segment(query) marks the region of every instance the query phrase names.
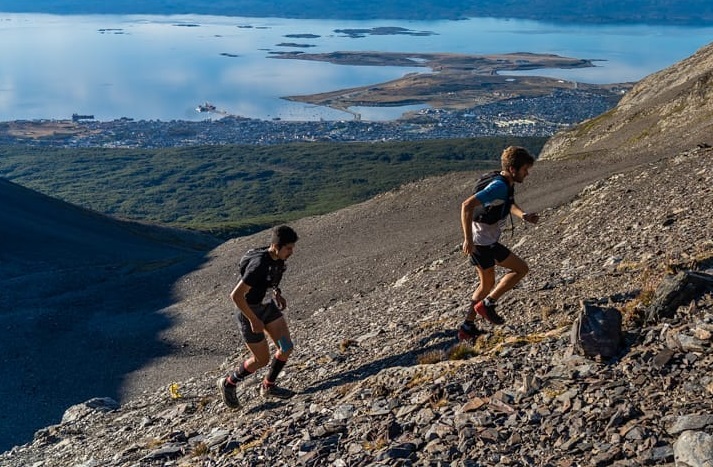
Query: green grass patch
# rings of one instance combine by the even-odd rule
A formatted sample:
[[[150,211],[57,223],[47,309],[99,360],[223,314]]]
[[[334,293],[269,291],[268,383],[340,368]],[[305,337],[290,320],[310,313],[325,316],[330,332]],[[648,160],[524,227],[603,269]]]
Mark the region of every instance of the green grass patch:
[[[492,137],[482,138],[409,142],[347,143],[298,143],[270,146],[218,145],[162,149],[126,149],[88,148],[84,149],[38,148],[10,146],[0,147],[0,176],[24,186],[77,205],[117,217],[153,222],[208,232],[223,237],[252,233],[280,222],[288,222],[302,217],[327,213],[367,199],[411,181],[455,171],[482,170],[499,165],[499,156],[503,148],[513,144],[527,147],[534,154],[538,154],[547,138]]]

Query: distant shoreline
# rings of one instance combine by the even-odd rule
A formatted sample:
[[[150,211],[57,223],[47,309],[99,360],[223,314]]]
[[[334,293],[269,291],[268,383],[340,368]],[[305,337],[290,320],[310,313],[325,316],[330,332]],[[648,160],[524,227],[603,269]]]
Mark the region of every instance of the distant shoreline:
[[[502,71],[520,71],[557,68],[568,69],[593,67],[593,60],[564,57],[551,54],[519,53],[480,55],[444,53],[412,53],[351,51],[314,54],[275,53],[272,58],[316,61],[355,66],[389,66],[430,68],[431,73],[412,73],[388,82],[307,95],[283,96],[283,99],[336,109],[353,115],[356,121],[360,119],[359,113],[349,110],[354,107],[398,107],[421,104],[440,110],[461,110],[500,101],[548,95],[555,90],[579,89],[607,95],[624,94],[634,83],[589,84],[538,76],[510,76],[497,74]],[[71,119],[51,119],[0,121],[0,132],[15,138],[35,139],[39,138],[86,135],[89,130]],[[226,116],[242,120],[258,120],[230,114],[213,108],[210,112],[222,118]],[[408,120],[408,114],[396,120]],[[132,117],[117,120],[133,121]],[[99,122],[89,117],[88,121]]]
[[[83,0],[34,0],[30,2],[13,2],[0,6],[4,13],[41,13],[61,15],[208,15],[232,17],[303,19],[358,20],[457,20],[472,18],[492,18],[542,21],[559,24],[609,24],[628,25],[643,24],[652,25],[699,26],[713,23],[713,4],[709,0],[669,1],[633,0],[623,8],[620,1],[606,0],[592,4],[585,2],[571,2],[567,0],[533,0],[519,4],[510,2],[504,3],[496,0],[462,1],[446,3],[432,0],[413,0],[407,9],[395,9],[387,2],[372,0],[334,2],[325,0],[304,0],[300,2],[258,2],[237,0],[230,2],[207,0],[175,0],[168,6],[130,0],[117,0],[97,4]]]

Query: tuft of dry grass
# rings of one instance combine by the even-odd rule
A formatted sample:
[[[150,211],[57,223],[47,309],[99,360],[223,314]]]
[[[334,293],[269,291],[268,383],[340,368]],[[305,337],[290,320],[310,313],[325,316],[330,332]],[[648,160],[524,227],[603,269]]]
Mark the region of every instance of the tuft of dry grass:
[[[434,364],[446,360],[447,356],[445,352],[441,350],[433,350],[422,354],[418,356],[417,360],[419,364]]]
[[[554,399],[565,392],[563,389],[550,388],[546,388],[542,390],[542,394],[546,397],[550,399]]]
[[[430,401],[430,405],[433,410],[436,410],[440,408],[444,407],[448,405],[448,399],[445,397],[441,397],[437,399]]]
[[[705,266],[713,262],[713,245],[705,245],[700,247],[700,251],[698,251],[694,254],[693,259],[698,267]]]
[[[646,308],[651,305],[655,296],[656,289],[663,279],[664,273],[655,271],[649,268],[645,268],[642,272],[639,281],[641,285],[641,289],[635,297],[624,304],[620,309],[623,319],[624,325],[628,327],[638,326],[642,324],[645,318],[644,313]]]
[[[355,382],[349,382],[351,383],[346,383],[339,386],[334,389],[337,394],[341,397],[342,397],[346,396],[350,391],[356,387],[357,383]]]
[[[545,332],[541,332],[520,336],[514,336],[503,334],[500,330],[488,337],[482,335],[476,342],[474,348],[475,354],[493,354],[507,347],[513,348],[537,344],[547,340],[559,338],[562,334],[569,331],[571,322],[568,322],[556,328]]]
[[[351,339],[342,339],[339,344],[339,352],[344,353],[351,347],[358,345],[358,341]]]
[[[487,353],[490,352],[504,343],[506,336],[497,330],[493,335],[479,338],[474,345],[474,349],[477,354]]]
[[[622,261],[615,268],[617,272],[626,273],[633,273],[637,271],[641,270],[646,267],[640,262]]]
[[[246,443],[242,444],[232,452],[236,455],[247,451],[255,448],[261,446],[268,437],[273,431],[273,429],[267,429],[261,434],[259,438],[253,440]]]
[[[464,360],[470,358],[474,356],[478,353],[473,345],[465,342],[461,342],[453,346],[448,350],[447,355],[449,360]],[[480,338],[476,343],[480,341],[482,340]]]
[[[556,308],[551,306],[542,306],[540,312],[541,319],[544,321],[548,320],[548,319],[557,312]]]
[[[426,372],[418,373],[414,375],[411,379],[406,385],[407,389],[411,389],[434,381],[434,377]]]
[[[450,323],[450,318],[442,318],[440,319],[423,321],[418,323],[418,327],[422,330],[433,329],[442,329],[448,327]]]
[[[241,453],[246,452],[259,446],[263,444],[263,440],[261,439],[256,439],[243,444],[242,444],[237,448],[233,451],[236,455]]]
[[[386,438],[381,436],[372,441],[364,441],[362,445],[365,451],[370,452],[375,452],[380,450],[387,446],[388,442]]]
[[[203,442],[198,442],[193,448],[190,453],[191,458],[192,457],[199,457],[208,454],[209,450],[208,445]]]
[[[154,449],[164,444],[164,443],[161,439],[157,438],[151,438],[146,441],[145,447],[149,449]]]

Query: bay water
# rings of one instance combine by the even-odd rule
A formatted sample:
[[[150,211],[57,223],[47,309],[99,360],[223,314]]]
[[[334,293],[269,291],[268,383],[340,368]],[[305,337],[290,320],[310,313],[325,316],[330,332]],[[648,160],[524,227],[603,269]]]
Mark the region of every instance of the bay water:
[[[351,114],[327,108],[285,100],[284,96],[308,94],[381,83],[414,72],[431,72],[419,67],[348,66],[312,61],[274,58],[283,53],[324,53],[337,51],[440,52],[467,54],[496,54],[518,52],[558,55],[595,60],[595,67],[571,70],[534,70],[526,73],[590,83],[633,82],[685,58],[713,40],[713,27],[675,27],[640,25],[557,25],[534,21],[479,18],[456,21],[362,21],[224,17],[193,15],[181,16],[120,16],[104,15],[70,16],[0,13],[0,121],[72,118],[72,114],[91,115],[98,120],[112,120],[124,117],[140,120],[201,120],[227,114],[260,119],[305,120],[309,121],[351,119]],[[390,120],[415,107],[357,109],[364,120]],[[198,106],[209,102],[218,112],[198,112]]]

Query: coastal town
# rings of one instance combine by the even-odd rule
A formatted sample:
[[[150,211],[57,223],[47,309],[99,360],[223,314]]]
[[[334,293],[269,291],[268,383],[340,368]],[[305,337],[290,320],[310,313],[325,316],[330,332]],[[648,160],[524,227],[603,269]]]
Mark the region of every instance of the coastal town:
[[[224,116],[211,114],[203,121],[183,121],[134,120],[128,117],[110,121],[84,120],[47,120],[0,122],[0,144],[75,148],[83,147],[161,148],[200,145],[215,145],[237,144],[260,145],[318,141],[348,142],[365,141],[407,141],[508,135],[517,136],[550,136],[560,130],[603,113],[615,106],[625,91],[623,87],[609,90],[558,89],[545,96],[522,97],[456,110],[429,108],[410,113],[394,121],[343,120],[335,121],[299,121],[250,119],[237,116]]]
[[[323,54],[287,54],[276,57],[282,59],[319,61],[337,64],[383,66],[416,66],[430,69],[431,73],[411,73],[384,83],[309,95],[282,97],[287,100],[336,109],[353,115],[353,119],[308,121],[280,119],[262,120],[229,113],[210,102],[201,103],[194,110],[205,118],[201,120],[136,120],[129,116],[109,121],[96,121],[93,115],[72,115],[72,120],[17,121],[0,123],[0,144],[63,147],[86,147],[157,148],[202,145],[248,144],[255,145],[318,141],[348,142],[367,141],[404,141],[492,136],[528,136],[547,137],[569,126],[599,115],[615,106],[634,83],[621,83],[598,85],[537,76],[507,76],[499,73],[552,68],[567,69],[593,67],[592,61],[545,54],[519,53],[492,55],[368,52],[340,52]],[[395,120],[377,121],[366,119],[352,109],[358,107],[398,107],[414,104],[423,105],[423,109],[406,112]]]

